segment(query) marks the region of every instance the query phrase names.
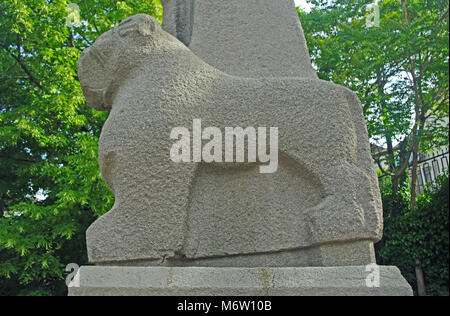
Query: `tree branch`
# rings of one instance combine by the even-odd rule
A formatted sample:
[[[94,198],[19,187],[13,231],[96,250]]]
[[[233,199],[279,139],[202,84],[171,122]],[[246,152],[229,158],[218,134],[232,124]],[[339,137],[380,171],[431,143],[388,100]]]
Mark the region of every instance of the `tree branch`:
[[[391,173],[386,171],[381,164],[381,162],[379,158],[377,159],[378,158],[374,158],[374,159],[378,166],[380,170],[384,175],[392,176],[395,175]]]
[[[1,47],[6,50],[9,54],[17,63],[28,76],[29,77],[28,79],[39,88],[42,90],[44,90],[43,86],[40,83],[31,73],[22,61],[20,57],[20,52],[18,57],[8,48],[8,46],[0,42],[0,47]]]
[[[31,159],[32,158],[17,158],[1,155],[0,154],[0,158],[3,159],[7,159],[23,162],[31,163],[35,163],[39,162],[39,161]]]

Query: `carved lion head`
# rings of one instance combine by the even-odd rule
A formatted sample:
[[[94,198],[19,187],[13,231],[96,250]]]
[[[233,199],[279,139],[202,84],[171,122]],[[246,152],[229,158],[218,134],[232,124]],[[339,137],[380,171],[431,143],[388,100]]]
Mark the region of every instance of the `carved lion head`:
[[[110,110],[115,93],[122,80],[124,80],[132,67],[136,65],[136,57],[139,51],[151,41],[156,31],[160,30],[159,24],[153,17],[143,14],[139,14],[130,17],[124,20],[115,28],[102,34],[93,45],[84,51],[78,62],[78,73],[82,89],[84,93],[87,104],[92,107],[98,110]]]

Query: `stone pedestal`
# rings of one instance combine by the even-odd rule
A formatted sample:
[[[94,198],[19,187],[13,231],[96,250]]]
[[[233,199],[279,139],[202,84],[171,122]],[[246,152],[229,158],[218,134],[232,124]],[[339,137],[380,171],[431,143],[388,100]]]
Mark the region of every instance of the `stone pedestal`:
[[[396,267],[379,266],[379,287],[368,287],[365,280],[370,277],[364,266],[335,267],[282,268],[240,268],[172,267],[128,267],[88,266],[79,269],[79,287],[69,287],[69,295],[74,296],[216,296],[412,296],[412,289]]]

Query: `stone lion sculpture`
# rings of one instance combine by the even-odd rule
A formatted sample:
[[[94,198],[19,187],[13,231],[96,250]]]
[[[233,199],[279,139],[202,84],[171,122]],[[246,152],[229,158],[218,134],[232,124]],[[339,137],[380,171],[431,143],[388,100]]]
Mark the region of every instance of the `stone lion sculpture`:
[[[353,92],[330,82],[298,78],[248,79],[228,75],[205,63],[174,37],[162,30],[155,18],[141,14],[123,20],[118,27],[101,35],[93,45],[85,51],[79,61],[79,78],[88,104],[98,110],[111,111],[99,139],[99,162],[103,176],[116,198],[113,208],[87,230],[88,255],[91,262],[106,264],[249,266],[359,265],[374,262],[373,243],[380,239],[382,228],[381,204],[377,177],[370,154],[367,130],[359,101]],[[172,128],[179,126],[189,127],[198,117],[206,127],[265,126],[279,128],[279,170],[273,175],[258,174],[257,164],[236,164],[228,168],[216,163],[173,163],[168,155],[173,142],[169,137]]]

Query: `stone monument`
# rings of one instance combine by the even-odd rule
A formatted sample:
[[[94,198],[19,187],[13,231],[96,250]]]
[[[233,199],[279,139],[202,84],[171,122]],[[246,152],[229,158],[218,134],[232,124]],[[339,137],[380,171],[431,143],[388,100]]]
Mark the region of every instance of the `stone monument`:
[[[87,230],[88,258],[96,267],[82,267],[78,274],[80,285],[69,289],[71,295],[411,295],[411,289],[395,267],[379,267],[379,286],[368,287],[366,266],[375,262],[374,245],[382,236],[382,209],[377,177],[371,157],[366,126],[359,100],[353,92],[336,84],[319,80],[311,65],[302,29],[292,0],[165,0],[163,27],[151,16],[139,14],[122,21],[118,27],[101,35],[93,45],[84,52],[79,62],[79,78],[88,104],[96,109],[111,111],[99,140],[99,162],[103,176],[116,198],[114,207]],[[278,166],[275,173],[259,173],[262,163],[248,159],[243,162],[174,162],[170,155],[172,145],[171,130],[176,127],[190,127],[199,118],[202,125],[224,129],[228,127],[278,127]]]

